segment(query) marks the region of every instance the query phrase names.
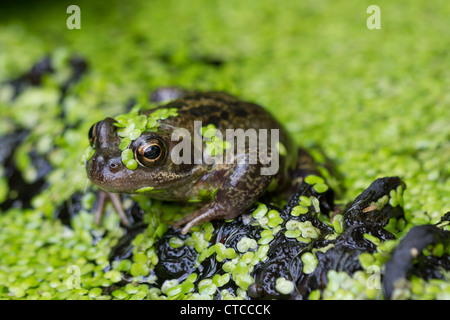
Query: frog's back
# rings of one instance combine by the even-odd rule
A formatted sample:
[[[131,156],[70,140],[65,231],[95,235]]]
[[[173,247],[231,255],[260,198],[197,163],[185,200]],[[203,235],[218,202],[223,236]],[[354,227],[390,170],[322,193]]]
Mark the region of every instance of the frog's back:
[[[288,153],[280,155],[280,173],[286,173],[289,167],[291,169],[296,165],[297,153],[296,148],[290,136],[281,124],[265,109],[257,104],[240,100],[226,93],[220,92],[191,92],[187,93],[183,93],[181,97],[167,104],[159,106],[158,108],[176,108],[178,113],[178,117],[171,117],[164,120],[164,124],[177,128],[183,128],[194,134],[194,121],[201,121],[203,127],[212,124],[220,131],[225,138],[226,129],[231,129],[235,130],[240,129],[244,130],[253,129],[259,134],[259,129],[266,129],[268,134],[267,139],[267,143],[270,147],[270,140],[272,129],[277,129],[280,143]]]
[[[213,124],[218,130],[243,128],[244,129],[281,129],[282,127],[265,109],[256,104],[242,101],[228,94],[221,92],[192,92],[184,95],[180,98],[159,108],[176,108],[178,111],[178,117],[171,118],[167,123],[178,127],[186,127],[194,121],[202,121],[203,125]]]

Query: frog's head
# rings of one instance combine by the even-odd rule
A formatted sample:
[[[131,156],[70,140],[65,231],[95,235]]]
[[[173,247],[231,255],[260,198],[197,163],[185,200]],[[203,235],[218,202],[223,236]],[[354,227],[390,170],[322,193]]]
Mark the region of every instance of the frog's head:
[[[171,129],[162,126],[155,132],[144,131],[137,139],[131,141],[126,149],[120,147],[122,138],[117,134],[118,128],[115,120],[107,117],[105,120],[95,123],[89,131],[89,140],[95,151],[91,158],[86,163],[87,177],[96,185],[105,191],[119,193],[157,193],[159,197],[164,197],[164,192],[186,184],[196,176],[191,174],[195,169],[195,164],[174,164],[170,157],[171,150],[178,143],[171,141]],[[124,149],[127,155],[124,158]]]

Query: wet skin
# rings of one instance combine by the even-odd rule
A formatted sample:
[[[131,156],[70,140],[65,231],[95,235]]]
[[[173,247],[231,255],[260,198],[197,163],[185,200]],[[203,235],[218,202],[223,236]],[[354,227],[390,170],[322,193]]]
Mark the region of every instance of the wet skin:
[[[102,190],[100,210],[102,212],[105,198],[110,196],[124,223],[126,218],[118,202],[118,193],[135,193],[144,187],[149,197],[161,200],[195,202],[202,206],[197,211],[175,223],[174,228],[182,227],[182,233],[187,233],[190,228],[203,222],[215,219],[232,219],[241,214],[263,195],[270,185],[273,192],[285,190],[300,181],[305,172],[317,174],[314,161],[304,150],[296,148],[291,139],[280,123],[263,108],[255,104],[241,101],[227,94],[217,92],[199,93],[169,92],[172,96],[177,93],[179,98],[167,104],[141,113],[147,115],[161,108],[176,108],[178,115],[159,121],[161,125],[156,132],[145,132],[129,146],[139,164],[135,170],[128,169],[121,160],[120,139],[112,118],[107,118],[95,124],[89,132],[91,144],[95,149],[95,153],[86,163],[87,174],[90,180]],[[171,158],[171,150],[180,142],[171,140],[171,133],[178,128],[186,129],[194,138],[194,121],[201,121],[203,127],[212,124],[225,135],[226,129],[267,129],[279,129],[279,141],[284,146],[286,151],[279,155],[279,168],[274,175],[261,175],[261,168],[270,166],[259,161],[255,163],[248,160],[252,151],[259,155],[259,148],[252,148],[247,142],[245,149],[234,155],[243,161],[235,161],[225,164],[194,163],[194,151],[191,152],[192,161],[188,163],[174,164]],[[270,153],[270,130],[267,147]]]

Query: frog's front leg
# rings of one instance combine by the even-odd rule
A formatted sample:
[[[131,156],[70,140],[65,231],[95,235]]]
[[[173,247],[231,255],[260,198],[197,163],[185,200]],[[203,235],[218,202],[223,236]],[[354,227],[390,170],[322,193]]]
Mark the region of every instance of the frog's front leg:
[[[131,224],[127,217],[122,205],[121,199],[119,194],[107,192],[99,189],[97,196],[97,206],[95,214],[95,222],[98,226],[100,224],[103,218],[104,212],[106,208],[106,203],[109,199],[117,213],[119,214],[122,224],[127,227],[131,227]]]
[[[181,231],[185,235],[191,228],[198,224],[216,219],[231,219],[235,218],[245,211],[249,207],[262,195],[269,185],[273,177],[272,175],[261,175],[262,164],[250,164],[248,155],[245,155],[245,160],[239,162],[229,169],[224,176],[223,182],[215,194],[214,200],[193,213],[176,222],[173,227],[178,228],[184,225]]]

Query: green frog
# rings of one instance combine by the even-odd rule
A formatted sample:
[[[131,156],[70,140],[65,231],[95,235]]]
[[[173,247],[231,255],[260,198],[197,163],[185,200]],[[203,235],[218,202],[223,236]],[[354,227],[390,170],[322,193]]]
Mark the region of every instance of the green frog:
[[[93,149],[91,158],[86,162],[87,174],[91,182],[101,189],[96,221],[101,218],[105,201],[111,199],[124,224],[129,224],[118,197],[120,193],[143,193],[155,199],[196,203],[200,206],[198,210],[176,222],[173,226],[185,234],[195,225],[215,219],[231,219],[238,216],[251,206],[266,192],[282,192],[301,182],[306,174],[318,174],[314,160],[305,150],[297,148],[287,131],[269,112],[257,104],[242,101],[224,92],[187,92],[179,89],[163,88],[154,92],[151,100],[162,104],[154,109],[142,111],[134,110],[132,115],[107,118],[93,125],[89,132],[89,139]],[[163,103],[168,96],[172,101]],[[253,141],[256,133],[257,142]]]

